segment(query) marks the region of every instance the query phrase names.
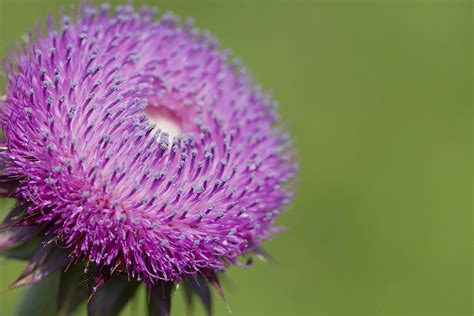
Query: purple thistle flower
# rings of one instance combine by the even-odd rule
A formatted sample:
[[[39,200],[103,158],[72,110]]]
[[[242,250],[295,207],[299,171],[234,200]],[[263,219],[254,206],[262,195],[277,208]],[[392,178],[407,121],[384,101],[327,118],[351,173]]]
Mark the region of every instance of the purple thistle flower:
[[[38,235],[46,246],[39,249],[15,286],[34,283],[56,270],[75,265],[94,277],[90,295],[103,285],[112,284],[115,291],[130,289],[135,283],[122,280],[120,275],[143,282],[148,286],[158,313],[169,309],[169,294],[164,298],[155,293],[170,293],[175,282],[185,281],[208,303],[207,286],[192,286],[200,279],[218,287],[217,273],[232,264],[239,264],[238,258],[244,254],[260,251],[259,245],[279,230],[272,223],[293,196],[285,184],[294,177],[297,167],[287,135],[277,128],[278,118],[270,96],[261,92],[238,62],[228,62],[228,52],[220,50],[215,38],[194,28],[189,20],[181,24],[176,16],[167,13],[157,22],[153,21],[157,10],[142,8],[138,13],[128,6],[118,6],[111,17],[109,6],[82,5],[75,20],[64,15],[58,28],[48,19],[46,35],[39,31],[4,64],[6,95],[1,105],[1,120],[5,138],[4,149],[1,153],[3,196],[15,196],[19,202],[5,222],[0,237],[0,249],[26,242]]]

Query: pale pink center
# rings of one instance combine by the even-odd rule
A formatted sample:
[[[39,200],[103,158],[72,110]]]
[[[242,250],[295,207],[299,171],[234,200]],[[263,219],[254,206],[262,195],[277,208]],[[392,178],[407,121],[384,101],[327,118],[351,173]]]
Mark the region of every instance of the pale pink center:
[[[161,131],[168,133],[171,141],[174,136],[179,136],[183,131],[183,124],[182,119],[177,112],[165,106],[148,105],[144,110],[144,112],[151,123],[156,124],[155,130],[161,129]]]

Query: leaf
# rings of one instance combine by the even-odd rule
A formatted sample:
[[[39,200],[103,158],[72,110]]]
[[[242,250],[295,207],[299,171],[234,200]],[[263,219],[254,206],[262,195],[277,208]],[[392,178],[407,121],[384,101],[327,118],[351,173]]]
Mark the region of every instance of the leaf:
[[[0,181],[0,198],[6,198],[13,197],[13,195],[15,191],[18,186],[18,182],[16,181]],[[4,137],[3,132],[0,136],[0,142],[2,142],[0,145],[0,150],[1,152],[2,148],[6,148],[6,144],[4,144]],[[5,161],[2,159],[0,159],[0,168],[3,168],[4,166]]]
[[[264,250],[259,246],[255,246],[252,248],[252,252],[256,254],[256,257],[260,260],[265,263],[276,263],[276,260],[271,256]]]
[[[212,296],[208,285],[206,281],[203,277],[199,276],[194,276],[196,277],[191,277],[185,280],[184,285],[185,296],[188,307],[192,310],[192,300],[194,295],[197,295],[200,299],[200,300],[203,305],[207,315],[212,315]]]
[[[97,276],[96,266],[92,266],[90,271],[89,272],[94,283],[93,286],[89,281],[90,284],[89,289],[88,300],[89,302],[92,298],[101,287],[110,279],[110,275],[104,274],[98,274]]]
[[[41,238],[33,238],[15,247],[7,249],[0,249],[0,256],[21,260],[30,260],[37,250],[41,245]]]
[[[11,196],[12,194],[13,188],[4,186],[0,186],[0,198],[6,198]]]
[[[15,288],[36,283],[40,281],[52,273],[65,267],[69,261],[68,253],[64,250],[51,243],[39,249],[33,256],[20,276],[9,288]]]
[[[14,316],[21,316],[30,315],[39,316],[46,316],[55,315],[54,307],[56,304],[56,296],[55,294],[58,290],[58,277],[56,274],[55,276],[44,280],[29,287],[23,296],[15,311]]]
[[[186,313],[187,315],[191,315],[193,311],[194,307],[194,295],[192,286],[186,281],[184,281],[183,286],[184,293],[184,297],[186,308]]]
[[[23,227],[13,227],[1,230],[0,231],[0,249],[4,249],[27,241],[37,235],[41,228],[36,226],[27,226]]]
[[[92,297],[88,304],[88,316],[114,316],[118,315],[128,302],[134,295],[138,287],[139,283],[135,281],[128,281],[124,275],[114,275],[102,286],[97,291]]]
[[[20,203],[13,207],[9,213],[7,214],[5,218],[0,225],[0,230],[10,227],[16,224],[24,218],[27,214],[27,208],[29,207],[29,203]]]
[[[231,313],[231,310],[229,305],[226,299],[221,286],[220,283],[219,279],[215,271],[206,271],[201,273],[202,274],[210,285],[214,288],[219,295],[223,301],[227,308],[229,313]]]
[[[58,296],[57,303],[57,315],[70,315],[82,302],[86,300],[87,296],[87,285],[84,281],[85,276],[86,276],[83,272],[82,265],[77,264],[71,266],[65,271],[60,275]]]
[[[169,316],[171,308],[171,295],[174,288],[174,282],[161,282],[157,284],[150,287],[149,290],[148,315],[151,316]]]
[[[204,273],[203,274],[205,278],[206,278],[208,283],[211,284],[227,306],[227,302],[222,289],[220,282],[216,273],[212,271],[208,271]]]

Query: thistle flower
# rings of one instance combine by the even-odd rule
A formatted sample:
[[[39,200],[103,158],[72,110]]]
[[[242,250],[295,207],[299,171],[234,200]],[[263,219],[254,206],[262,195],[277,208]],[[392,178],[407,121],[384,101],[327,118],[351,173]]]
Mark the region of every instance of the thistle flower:
[[[220,290],[217,274],[233,264],[241,264],[238,259],[243,255],[261,252],[259,245],[279,230],[272,223],[290,200],[292,193],[285,184],[294,176],[297,166],[292,156],[289,138],[277,127],[278,119],[272,98],[258,89],[238,62],[228,62],[229,52],[220,50],[216,38],[194,28],[190,19],[181,24],[176,16],[167,13],[155,22],[156,9],[143,8],[136,13],[130,6],[118,6],[112,14],[109,6],[80,5],[76,19],[63,15],[58,27],[48,18],[46,35],[39,30],[4,63],[6,95],[1,104],[1,121],[5,137],[1,159],[2,196],[16,197],[18,203],[4,221],[0,235],[0,247],[5,255],[31,259],[26,269],[12,287],[36,283],[56,271],[61,271],[60,295],[74,297],[74,301],[60,298],[58,309],[71,311],[88,295],[81,295],[80,279],[93,280],[89,287],[89,313],[104,315],[118,313],[141,281],[148,286],[150,314],[168,315],[170,307],[170,295],[176,283],[184,282],[189,295],[198,294],[210,312],[209,284]],[[26,250],[37,249],[33,255]]]

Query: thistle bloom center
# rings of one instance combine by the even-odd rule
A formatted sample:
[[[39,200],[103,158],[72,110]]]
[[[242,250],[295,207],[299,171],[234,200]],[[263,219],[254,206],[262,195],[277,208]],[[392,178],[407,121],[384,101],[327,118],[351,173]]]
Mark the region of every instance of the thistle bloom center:
[[[182,134],[183,130],[183,124],[182,115],[175,110],[171,109],[164,105],[149,104],[144,110],[144,112],[148,119],[151,123],[156,125],[155,129],[156,131],[159,129],[163,132],[168,134],[171,139]]]

